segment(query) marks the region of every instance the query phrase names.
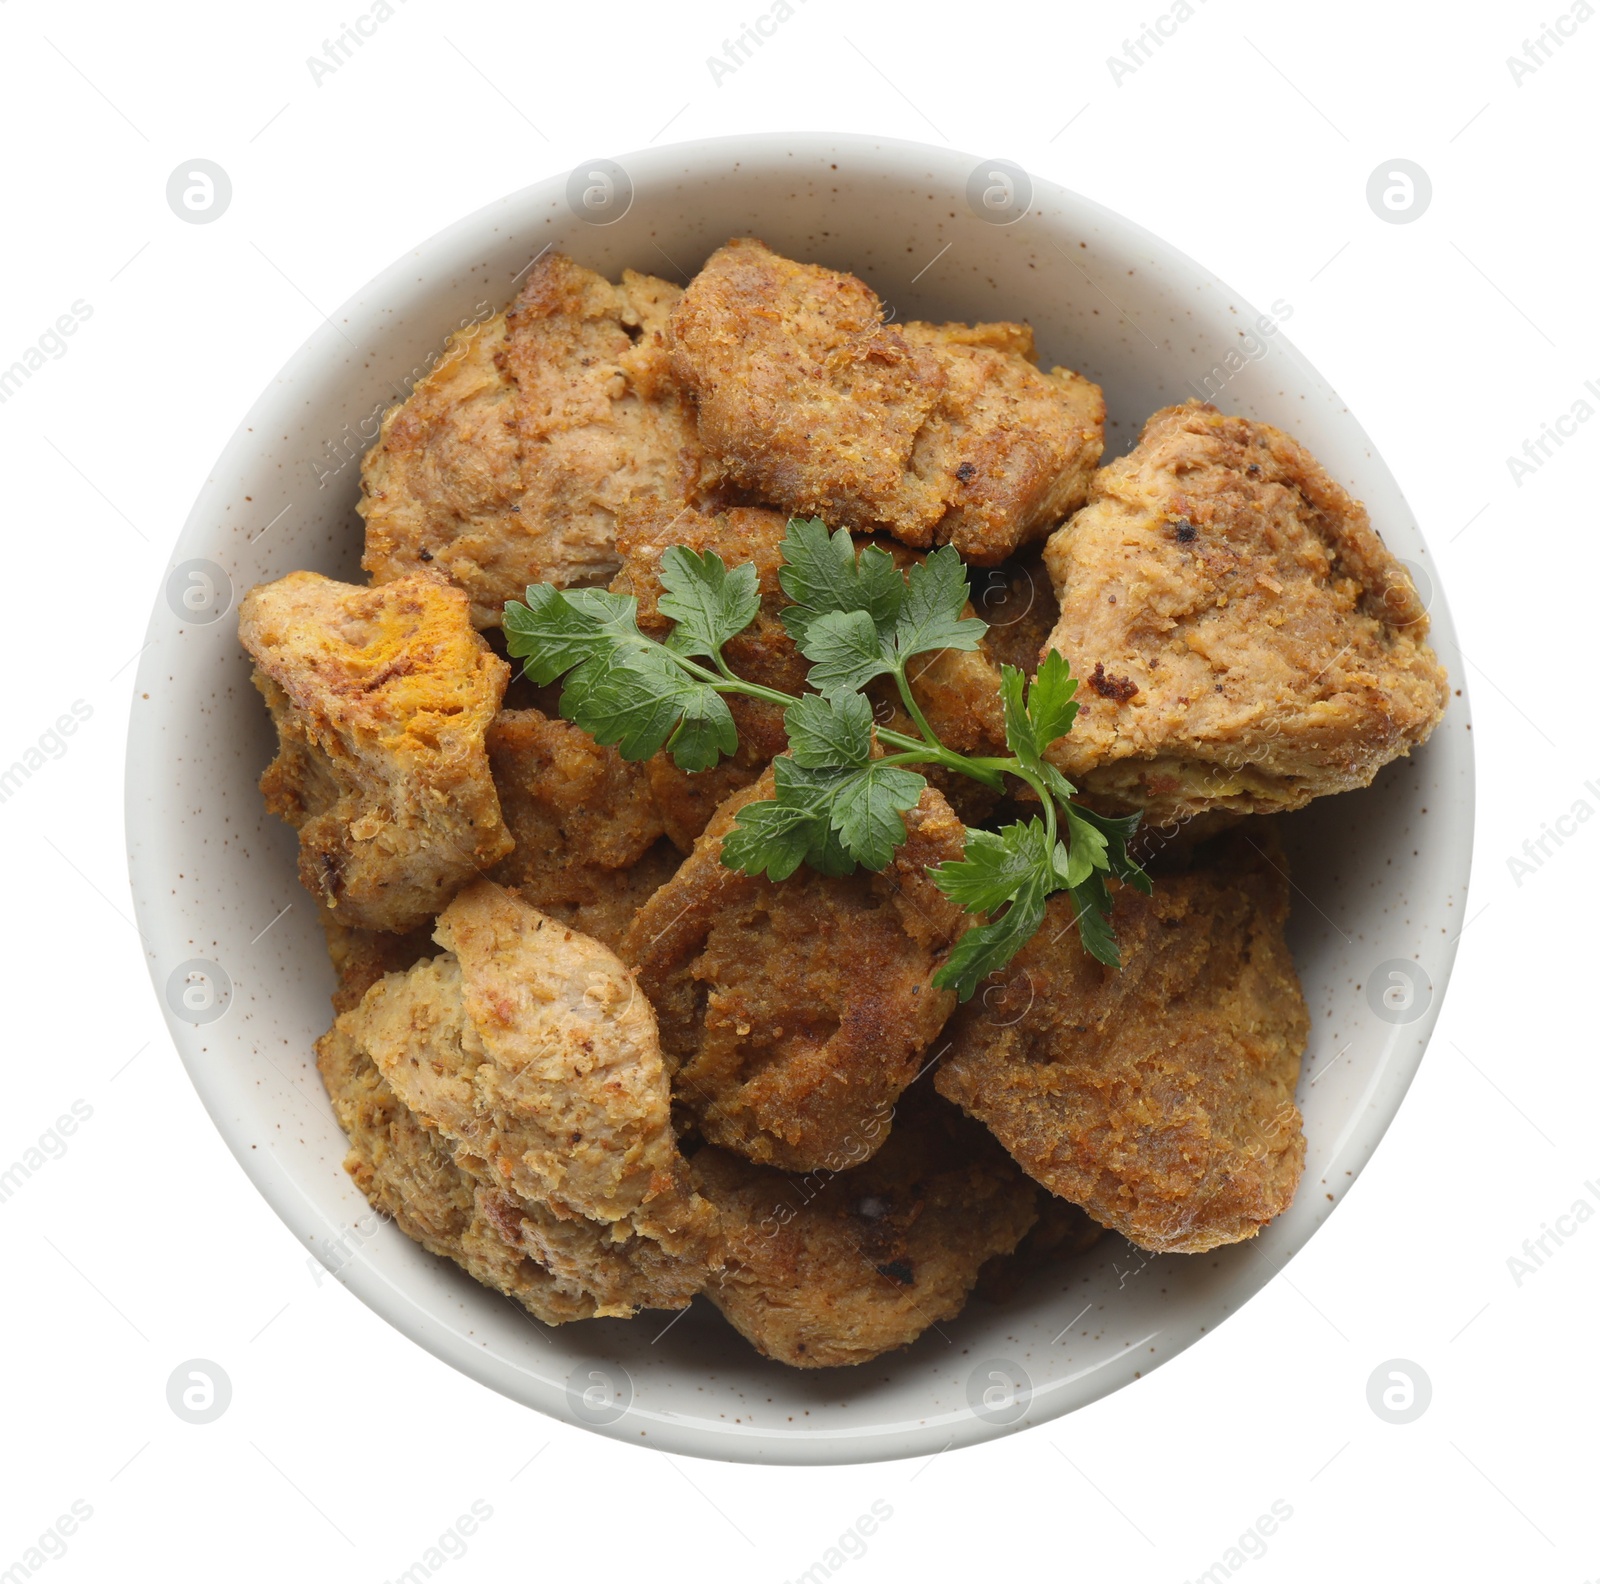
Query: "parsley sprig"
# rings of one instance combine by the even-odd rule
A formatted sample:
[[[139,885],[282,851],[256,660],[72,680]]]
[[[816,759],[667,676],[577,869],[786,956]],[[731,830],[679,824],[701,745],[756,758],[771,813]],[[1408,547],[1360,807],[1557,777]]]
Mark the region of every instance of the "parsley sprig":
[[[858,549],[844,528],[830,534],[820,519],[792,519],[782,547],[783,624],[809,662],[810,693],[795,696],[746,680],[732,671],[722,647],[755,619],[761,604],[756,569],[676,546],[662,555],[660,612],[675,624],[663,641],[639,631],[636,598],[594,589],[561,590],[537,583],[504,609],[508,649],[539,686],[565,676],[561,715],[631,761],[666,749],[681,770],[702,771],[737,749],[737,730],[723,694],[740,694],[783,709],[789,749],[774,761],[775,796],[743,806],[721,846],[723,864],[781,882],[805,864],[825,876],[884,869],[906,837],[903,814],[918,804],[927,781],[914,767],[941,766],[1000,791],[1012,775],[1032,790],[1042,813],[995,831],[968,828],[963,858],[931,869],[932,880],[953,902],[988,919],[964,933],[933,980],[967,1000],[986,977],[1005,966],[1042,924],[1050,894],[1068,892],[1084,948],[1108,966],[1119,966],[1108,881],[1114,877],[1149,892],[1151,882],[1126,851],[1139,817],[1109,818],[1071,801],[1075,790],[1044,754],[1074,724],[1076,682],[1061,655],[1048,653],[1031,683],[1013,666],[1000,667],[1007,756],[971,756],[948,749],[931,727],[913,691],[907,666],[921,654],[978,648],[987,624],[964,614],[969,595],[965,565],[952,547],[936,550],[903,572],[880,546]],[[864,686],[890,676],[917,734],[876,727]]]

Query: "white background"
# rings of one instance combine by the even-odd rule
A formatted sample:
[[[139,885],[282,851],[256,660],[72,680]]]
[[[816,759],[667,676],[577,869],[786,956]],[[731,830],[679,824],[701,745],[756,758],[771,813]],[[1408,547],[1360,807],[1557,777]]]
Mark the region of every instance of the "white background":
[[[0,1482],[0,1572],[77,1499],[93,1509],[45,1578],[393,1579],[477,1500],[493,1512],[442,1578],[786,1579],[801,1575],[876,1500],[892,1509],[847,1583],[963,1576],[1182,1581],[1200,1576],[1276,1500],[1293,1509],[1246,1578],[1600,1578],[1593,1442],[1600,1217],[1517,1282],[1507,1260],[1580,1197],[1600,1205],[1593,987],[1600,822],[1588,823],[1517,881],[1507,860],[1580,799],[1600,810],[1594,671],[1597,421],[1518,483],[1506,459],[1598,383],[1593,158],[1600,17],[1518,84],[1506,62],[1566,2],[1439,7],[1352,0],[1334,9],[1209,0],[1120,85],[1105,63],[1164,3],[920,8],[803,0],[757,57],[715,83],[706,58],[765,5],[564,7],[402,0],[357,55],[317,84],[305,63],[365,1],[121,7],[0,0],[4,169],[0,368],[81,300],[93,314],[0,411],[9,591],[0,638],[0,763],[22,755],[76,699],[94,711],[66,748],[0,806],[10,979],[0,1166],[15,1160],[78,1099],[93,1115],[0,1209],[5,1376]],[[1142,1382],[1064,1421],[927,1463],[778,1471],[667,1458],[546,1421],[453,1374],[321,1278],[228,1156],[169,1047],[129,921],[119,791],[133,658],[188,505],[239,416],[326,312],[415,242],[494,197],[594,156],[743,129],[873,131],[1012,159],[1120,210],[1195,256],[1257,304],[1292,303],[1288,334],[1344,394],[1408,492],[1455,612],[1466,654],[1442,656],[1470,688],[1480,775],[1475,875],[1455,977],[1421,1075],[1374,1162],[1293,1266],[1216,1334]],[[199,156],[225,167],[235,195],[216,224],[182,225],[164,201],[168,173]],[[1365,201],[1369,173],[1398,156],[1425,167],[1435,196],[1414,224],[1382,224]],[[225,1368],[234,1400],[215,1424],[190,1426],[167,1409],[168,1374],[195,1356]],[[1419,1363],[1434,1391],[1421,1419],[1394,1427],[1368,1409],[1368,1375],[1394,1357]]]

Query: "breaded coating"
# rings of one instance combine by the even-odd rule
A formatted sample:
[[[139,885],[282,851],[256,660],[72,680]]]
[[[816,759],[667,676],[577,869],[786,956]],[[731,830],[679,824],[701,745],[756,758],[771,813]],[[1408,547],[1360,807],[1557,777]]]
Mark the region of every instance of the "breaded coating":
[[[670,1124],[670,1099],[653,1012],[631,976],[600,943],[563,927],[487,880],[466,889],[439,918],[436,936],[446,953],[411,969],[397,993],[361,1006],[368,1051],[402,1100],[429,1124],[484,1162],[487,1179],[522,1199],[547,1204],[558,1214],[674,1232],[684,1219],[682,1165]]]
[[[908,838],[885,871],[828,879],[804,867],[779,885],[722,865],[721,842],[744,803],[773,795],[772,772],[726,802],[674,877],[640,910],[619,951],[656,1009],[676,1099],[710,1142],[787,1170],[838,1167],[915,1077],[955,1003],[953,992],[933,987],[932,977],[972,919],[934,887],[926,868],[961,855],[965,831],[941,796],[931,786],[906,817]]]
[[[1299,807],[1317,796],[1365,786],[1381,766],[1426,740],[1448,701],[1445,677],[1426,641],[1429,621],[1406,572],[1372,531],[1367,514],[1298,443],[1280,430],[1194,402],[1154,414],[1135,449],[1097,474],[1090,504],[1051,538],[1045,557],[1063,610],[1049,645],[1066,656],[1081,681],[1077,724],[1050,756],[1078,787],[1124,808],[1144,808],[1163,824],[1207,809],[1261,812]]]
[[[946,1031],[952,1047],[936,1074],[936,1089],[987,1125],[1033,1178],[1143,1248],[1158,1252],[1198,1252],[1253,1236],[1289,1204],[1303,1168],[1305,1144],[1293,1096],[1308,1029],[1308,1015],[1283,932],[1289,905],[1287,870],[1269,827],[1220,837],[1187,874],[1163,877],[1149,899],[1126,887],[1116,893],[1113,921],[1122,958],[1120,972],[1097,964],[1079,945],[1070,898],[1058,892],[1042,927],[1014,959],[999,994],[967,1003]]]
[[[1031,549],[998,567],[976,571],[971,580],[973,609],[989,626],[983,646],[995,665],[1010,664],[1031,677],[1036,673],[1046,644],[1059,619],[1060,609],[1040,550]]]
[[[455,1162],[448,1140],[425,1126],[402,1104],[365,1051],[348,1018],[343,1018],[317,1044],[318,1062],[334,1111],[352,1146],[344,1166],[376,1211],[393,1219],[403,1232],[432,1253],[451,1259],[480,1282],[517,1300],[538,1318],[552,1325],[595,1315],[595,1302],[580,1286],[563,1283],[516,1248],[506,1244],[480,1207],[478,1183]]]
[[[401,1101],[374,1064],[365,1044],[366,1020],[356,1013],[341,1018],[317,1044],[318,1064],[338,1118],[351,1143],[345,1167],[377,1212],[392,1217],[402,1231],[433,1253],[453,1260],[480,1282],[510,1296],[547,1324],[604,1316],[628,1317],[642,1307],[682,1309],[706,1280],[702,1265],[670,1254],[661,1244],[633,1232],[625,1222],[608,1225],[557,1214],[494,1186],[482,1162],[419,1119]],[[377,1000],[406,993],[403,976],[376,992]]]
[[[557,922],[616,951],[635,917],[654,893],[672,877],[682,860],[682,852],[666,839],[655,843],[640,859],[626,869],[597,873],[593,893],[582,901],[547,902],[541,910]]]
[[[536,708],[499,711],[486,739],[502,813],[517,845],[490,876],[503,885],[514,886],[524,901],[547,911],[592,905],[618,887],[618,876],[636,865],[665,834],[644,765],[634,765],[566,720],[554,720]]]
[[[986,1260],[1013,1249],[1035,1218],[1035,1189],[993,1142],[953,1113],[926,1110],[896,1121],[882,1149],[866,1164],[799,1177],[756,1165],[716,1148],[701,1149],[691,1163],[697,1187],[719,1212],[722,1269],[708,1284],[706,1294],[759,1353],[802,1369],[858,1364],[915,1340],[924,1330],[958,1315]]]
[[[672,373],[696,401],[699,439],[722,477],[793,513],[822,516],[831,527],[889,534],[917,548],[950,543],[972,561],[991,565],[1046,533],[1083,502],[1103,445],[1104,403],[1099,387],[1069,370],[1036,368],[1031,329],[1022,325],[887,324],[878,297],[855,276],[783,258],[747,237],[718,249],[687,288],[668,321]]]
[[[438,363],[384,419],[379,439],[363,462],[361,512],[367,524],[364,567],[382,584],[430,564],[469,593],[477,626],[499,626],[504,605],[535,581],[567,586],[603,583],[616,571],[615,518],[627,501],[642,496],[682,503],[694,495],[700,464],[692,417],[668,375],[664,325],[680,291],[669,282],[626,270],[619,286],[551,251],[531,265],[512,309],[453,335]]]
[[[340,924],[325,911],[321,915],[330,960],[337,982],[331,1001],[336,1012],[347,1011],[358,1005],[369,988],[390,973],[403,972],[423,958],[437,954],[438,948],[433,939],[431,921],[403,934],[356,929]]]
[[[410,576],[376,589],[342,584],[308,571],[253,588],[240,604],[240,639],[256,663],[255,679],[278,729],[280,752],[260,781],[268,808],[299,831],[301,882],[336,922],[358,929],[405,932],[439,913],[456,889],[512,849],[490,773],[483,736],[499,705],[510,671],[471,627],[464,594],[428,574]]]
[[[672,844],[679,855],[689,853],[719,807],[731,796],[756,782],[772,758],[761,754],[742,728],[746,716],[741,703],[760,710],[762,704],[730,695],[725,697],[740,733],[740,746],[735,755],[706,770],[691,772],[680,770],[665,751],[652,757],[645,766],[656,805]]]

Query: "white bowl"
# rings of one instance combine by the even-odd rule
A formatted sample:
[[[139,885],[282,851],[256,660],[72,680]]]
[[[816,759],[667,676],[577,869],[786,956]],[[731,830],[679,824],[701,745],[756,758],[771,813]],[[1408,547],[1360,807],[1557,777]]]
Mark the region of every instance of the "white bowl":
[[[1220,386],[1220,405],[1288,428],[1367,506],[1390,547],[1413,567],[1441,639],[1452,629],[1422,538],[1392,476],[1336,393],[1234,293],[1190,260],[1115,214],[1047,182],[987,160],[890,140],[808,134],[721,139],[595,162],[501,200],[428,241],[365,287],[289,361],[218,459],[177,544],[137,677],[129,743],[126,821],[133,891],[154,982],[182,1060],[228,1146],[282,1219],[369,1306],[444,1361],[530,1407],[632,1442],[695,1455],[777,1463],[846,1462],[935,1453],[1049,1420],[1148,1373],[1241,1307],[1326,1219],[1387,1128],[1418,1066],[1450,968],[1469,874],[1474,776],[1464,697],[1423,750],[1383,771],[1371,790],[1324,800],[1286,822],[1297,891],[1291,935],[1315,1030],[1299,1091],[1310,1149],[1297,1200],[1251,1247],[1150,1260],[1116,1238],[996,1306],[980,1300],[907,1350],[852,1370],[799,1372],[760,1359],[701,1299],[667,1330],[664,1315],[545,1328],[374,1217],[340,1165],[346,1149],[312,1062],[312,1042],[328,1026],[331,976],[314,910],[295,880],[293,833],[265,813],[255,783],[274,745],[234,631],[238,595],[299,567],[359,580],[358,463],[382,412],[458,323],[502,306],[530,258],[548,244],[613,277],[625,266],[682,279],[727,237],[755,233],[783,253],[859,272],[904,319],[1027,319],[1043,354],[1102,383],[1111,417],[1108,453],[1126,450],[1153,409]]]

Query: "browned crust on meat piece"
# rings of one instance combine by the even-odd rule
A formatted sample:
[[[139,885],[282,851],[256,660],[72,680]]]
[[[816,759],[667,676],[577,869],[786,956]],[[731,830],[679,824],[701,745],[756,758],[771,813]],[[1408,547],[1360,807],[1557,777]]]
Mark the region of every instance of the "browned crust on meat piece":
[[[493,881],[516,890],[522,900],[611,947],[616,944],[638,906],[671,874],[677,858],[663,839],[664,827],[645,765],[625,761],[614,748],[604,747],[576,726],[533,709],[499,712],[486,737],[490,761],[506,824],[517,845],[489,874]]]
[[[1123,967],[1114,971],[1095,962],[1079,946],[1065,893],[1053,899],[1044,925],[1013,961],[1000,994],[965,1006],[946,1031],[952,1047],[935,1075],[938,1091],[987,1124],[1032,1177],[1141,1247],[1160,1252],[1198,1252],[1251,1237],[1289,1204],[1303,1168],[1305,1144],[1293,1096],[1308,1029],[1307,1011],[1283,934],[1290,899],[1284,859],[1267,828],[1223,837],[1188,873],[1164,878],[1149,899],[1126,887],[1117,892],[1113,916]]]
[[[298,829],[301,882],[336,922],[360,929],[405,932],[439,913],[459,886],[491,865],[512,848],[491,777],[483,738],[507,684],[508,668],[471,628],[464,594],[430,575],[410,576],[377,589],[342,584],[308,571],[253,588],[240,604],[240,636],[279,733],[280,752],[260,782],[269,809]]]
[[[621,1226],[556,1215],[547,1205],[520,1199],[495,1183],[482,1161],[427,1124],[404,1105],[367,1053],[363,1020],[357,1015],[341,1019],[317,1044],[318,1065],[338,1119],[351,1144],[344,1166],[373,1207],[428,1251],[453,1260],[478,1282],[510,1296],[547,1325],[604,1316],[628,1317],[643,1308],[685,1308],[706,1280],[704,1267],[669,1253],[660,1243]]]
[[[403,1098],[488,1162],[510,1192],[567,1214],[608,1222],[652,1216],[682,1191],[682,1165],[670,1124],[670,1096],[654,1013],[629,971],[599,942],[563,927],[491,882],[481,881],[464,891],[438,921],[436,937],[447,950],[435,979],[434,995],[449,1016],[456,996],[471,1037],[416,1039],[417,1019],[397,1034],[393,1055],[377,1059]]]
[[[708,1140],[762,1163],[800,1171],[827,1166],[854,1148],[918,1072],[954,1004],[953,992],[934,988],[932,977],[971,918],[949,902],[928,878],[927,867],[961,855],[965,829],[932,787],[906,818],[908,838],[886,871],[826,879],[804,868],[779,884],[731,870],[721,863],[721,842],[744,803],[773,795],[772,772],[725,803],[675,876],[641,909],[620,950],[657,1010],[675,1098]]]
[[[682,1307],[703,1282],[715,1217],[692,1189],[670,1125],[670,1097],[651,1008],[619,961],[596,942],[564,928],[491,883],[483,880],[460,895],[438,922],[442,954],[378,981],[318,1046],[321,1065],[370,1063],[394,1100],[472,1183],[471,1211],[498,1242],[593,1301],[592,1313],[627,1314],[639,1307]],[[391,1193],[422,1192],[416,1183],[395,1178]]]
[[[1163,409],[1149,420],[1137,448],[1097,474],[1090,503],[1050,539],[1045,557],[1062,609],[1050,642],[1085,680],[1077,722],[1050,756],[1084,792],[1167,823],[1204,811],[1269,812],[1368,784],[1381,766],[1423,742],[1441,718],[1449,694],[1444,673],[1427,643],[1428,620],[1405,568],[1383,547],[1366,514],[1301,445],[1280,430],[1197,403]]]
[[[368,1056],[358,1035],[342,1020],[317,1044],[317,1059],[333,1108],[351,1146],[344,1167],[374,1209],[430,1252],[452,1260],[479,1282],[511,1297],[548,1325],[589,1318],[598,1313],[594,1296],[581,1285],[563,1281],[501,1238],[482,1206],[480,1184],[456,1162],[448,1140],[424,1125],[399,1099]]]
[[[602,584],[616,572],[615,517],[632,499],[656,498],[681,504],[696,495],[701,459],[691,414],[668,374],[664,326],[680,291],[669,282],[625,270],[619,286],[552,251],[531,265],[513,308],[452,335],[439,361],[384,418],[379,439],[363,462],[361,512],[367,525],[364,565],[377,583],[387,582],[427,565],[468,591],[477,626],[499,626],[504,605],[536,581],[568,586]]]
[[[642,857],[626,869],[597,872],[593,892],[582,900],[549,902],[540,909],[557,922],[616,951],[636,916],[652,895],[674,875],[683,855],[668,839],[653,844]]]
[[[668,321],[672,373],[695,398],[700,441],[727,478],[788,510],[864,533],[885,532],[917,548],[951,543],[972,561],[992,564],[1045,533],[1082,502],[1102,447],[1104,405],[1098,386],[1065,369],[1038,370],[1028,327],[884,323],[882,304],[855,276],[783,258],[747,237],[717,250],[685,292]]]
[[[605,747],[578,727],[534,709],[499,712],[488,730],[486,743],[506,823],[518,845],[504,864],[510,877],[501,883],[518,884],[527,900],[541,907],[540,881],[550,884],[550,900],[568,900],[557,873],[582,866],[609,872],[631,866],[664,834],[642,765],[624,760],[615,748]],[[587,883],[575,882],[580,896],[589,890]]]
[[[858,1364],[915,1340],[926,1329],[958,1315],[986,1260],[1011,1250],[1035,1218],[1035,1189],[1002,1152],[958,1116],[928,1111],[896,1121],[883,1147],[868,1162],[842,1170],[797,1176],[762,1167],[719,1149],[703,1148],[691,1162],[697,1187],[719,1212],[721,1269],[707,1285],[707,1296],[762,1355],[802,1369]]]

